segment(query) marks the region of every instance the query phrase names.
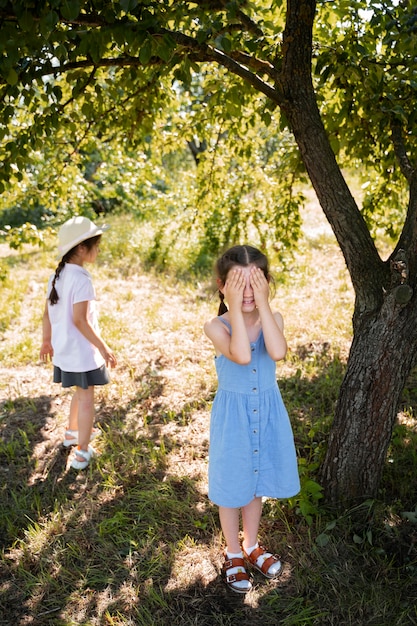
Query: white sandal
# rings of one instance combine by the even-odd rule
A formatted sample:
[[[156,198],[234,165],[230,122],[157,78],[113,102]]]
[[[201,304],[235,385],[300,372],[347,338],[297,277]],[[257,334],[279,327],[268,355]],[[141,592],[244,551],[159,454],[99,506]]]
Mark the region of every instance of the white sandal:
[[[242,594],[248,593],[252,587],[250,577],[245,568],[245,563],[243,559],[236,557],[229,559],[225,553],[225,560],[223,564],[221,573],[223,581],[225,582],[228,588],[237,593]]]
[[[63,444],[64,447],[70,447],[78,444],[78,430],[73,430],[67,429],[65,433]],[[91,433],[90,442],[102,432],[97,428],[93,428]]]
[[[275,578],[281,574],[282,570],[282,565],[279,557],[270,553],[262,546],[257,546],[249,555],[243,549],[244,556],[251,565],[253,567],[265,576],[266,578],[271,579]]]
[[[71,460],[70,467],[80,470],[84,469],[88,466],[91,459],[96,455],[95,451],[93,447],[89,445],[88,447],[88,451],[82,450],[78,447],[74,450],[72,462]],[[81,462],[80,458],[84,459]]]

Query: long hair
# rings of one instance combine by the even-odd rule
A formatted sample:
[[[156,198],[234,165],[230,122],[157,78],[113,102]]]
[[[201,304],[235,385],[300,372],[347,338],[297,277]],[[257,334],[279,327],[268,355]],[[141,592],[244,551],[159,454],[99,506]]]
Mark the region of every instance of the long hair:
[[[269,273],[269,263],[266,255],[256,248],[249,245],[236,245],[227,250],[217,261],[215,265],[216,276],[224,287],[229,270],[235,266],[246,267],[253,264],[261,269],[268,281],[272,278]],[[224,300],[224,296],[219,289],[220,302],[218,315],[221,315],[228,310]]]
[[[82,245],[86,247],[89,252],[101,239],[101,235],[96,235],[76,245],[63,256],[56,269],[52,284],[51,290],[48,298],[51,305],[57,304],[59,297],[56,287],[56,283],[59,278],[61,272],[65,266],[66,263],[70,262],[73,257],[74,256],[79,245]]]

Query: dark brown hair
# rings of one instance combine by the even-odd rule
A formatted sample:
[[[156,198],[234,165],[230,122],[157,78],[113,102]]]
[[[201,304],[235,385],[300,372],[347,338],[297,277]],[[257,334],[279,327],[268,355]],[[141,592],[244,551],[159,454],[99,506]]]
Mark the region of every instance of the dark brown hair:
[[[57,303],[59,299],[58,293],[56,289],[56,282],[59,278],[60,274],[66,263],[71,262],[69,261],[73,258],[79,245],[82,245],[86,247],[89,252],[101,239],[101,235],[96,235],[80,243],[75,246],[64,255],[56,268],[54,277],[52,283],[51,291],[49,295],[49,301],[52,306]]]
[[[246,267],[252,264],[260,268],[263,272],[268,281],[272,278],[269,273],[269,263],[267,257],[259,250],[249,245],[236,245],[226,251],[216,262],[215,269],[217,276],[223,286],[225,284],[229,270],[235,265]],[[218,315],[221,315],[228,310],[224,300],[224,296],[219,289],[220,304],[219,306]]]

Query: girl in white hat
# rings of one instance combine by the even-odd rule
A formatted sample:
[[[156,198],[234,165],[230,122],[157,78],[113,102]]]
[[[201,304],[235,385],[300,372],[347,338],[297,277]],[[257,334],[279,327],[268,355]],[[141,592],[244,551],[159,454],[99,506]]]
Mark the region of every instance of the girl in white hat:
[[[103,385],[109,382],[107,366],[114,367],[118,363],[115,356],[100,335],[95,307],[96,296],[90,273],[84,268],[84,263],[93,263],[97,258],[101,236],[108,226],[97,227],[92,221],[85,217],[77,216],[64,223],[58,233],[60,261],[54,275],[50,277],[48,284],[47,297],[43,318],[43,340],[39,357],[44,361],[51,359],[54,365],[53,381],[65,387],[76,386],[71,402],[68,429],[65,434],[64,447],[76,446],[71,462],[71,467],[78,469],[85,469],[95,453],[90,442],[98,432],[93,428],[95,416],[94,401],[94,385]]]

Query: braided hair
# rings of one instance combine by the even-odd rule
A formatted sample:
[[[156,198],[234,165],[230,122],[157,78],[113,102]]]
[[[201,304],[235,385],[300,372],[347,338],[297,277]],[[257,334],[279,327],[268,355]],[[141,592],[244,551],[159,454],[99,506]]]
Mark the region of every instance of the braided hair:
[[[50,293],[48,298],[51,305],[55,305],[59,301],[59,296],[56,287],[56,283],[66,263],[70,262],[73,257],[75,256],[78,246],[81,245],[85,246],[89,252],[100,240],[102,235],[96,235],[78,244],[64,255],[60,261],[55,271],[54,277],[52,281],[52,285]]]
[[[236,245],[226,251],[217,261],[215,267],[216,273],[219,280],[224,287],[228,273],[231,268],[236,265],[246,267],[252,264],[260,268],[269,282],[270,278],[269,269],[269,263],[267,257],[259,250],[249,245]],[[219,290],[220,305],[219,306],[218,315],[221,315],[228,311],[228,309],[224,301],[224,294]]]

